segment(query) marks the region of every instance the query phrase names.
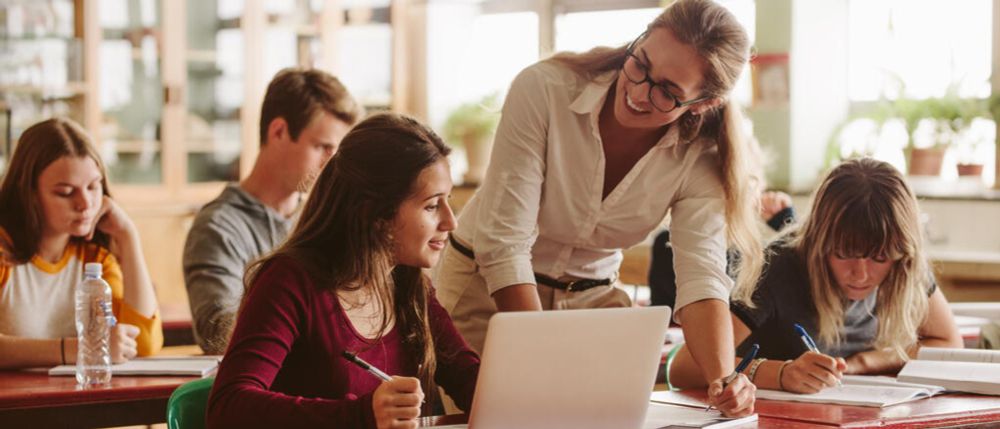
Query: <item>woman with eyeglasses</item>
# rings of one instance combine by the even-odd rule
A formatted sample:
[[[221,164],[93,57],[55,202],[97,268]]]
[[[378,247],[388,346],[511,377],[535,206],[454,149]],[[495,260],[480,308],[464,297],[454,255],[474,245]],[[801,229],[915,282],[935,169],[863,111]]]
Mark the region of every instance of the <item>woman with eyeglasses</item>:
[[[755,388],[741,374],[730,383],[722,383],[734,370],[733,330],[729,319],[729,298],[748,300],[761,270],[762,251],[755,222],[757,201],[763,184],[755,143],[743,133],[743,115],[728,96],[749,58],[748,35],[730,12],[711,0],[678,0],[668,7],[631,44],[617,48],[600,47],[584,53],[562,53],[524,69],[514,80],[505,101],[490,164],[482,186],[461,213],[459,224],[434,275],[439,297],[470,346],[481,352],[489,317],[496,312],[629,306],[632,300],[618,286],[617,275],[625,249],[640,243],[669,216],[678,288],[674,317],[684,328],[687,343],[707,382],[710,402],[729,416],[752,414]],[[726,273],[726,247],[740,251],[742,258],[735,282]],[[595,336],[621,334],[613,332],[594,332]]]

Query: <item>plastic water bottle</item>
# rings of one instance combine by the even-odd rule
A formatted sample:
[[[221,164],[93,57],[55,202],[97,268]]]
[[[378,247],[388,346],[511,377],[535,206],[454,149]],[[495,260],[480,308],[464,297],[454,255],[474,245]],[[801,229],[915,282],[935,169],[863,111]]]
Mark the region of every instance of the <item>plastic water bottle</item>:
[[[109,383],[111,378],[110,332],[116,322],[111,308],[112,300],[111,288],[101,277],[103,269],[101,263],[86,263],[84,273],[84,280],[77,287],[75,293],[75,315],[78,344],[78,351],[76,365],[76,378],[79,385],[84,386],[100,385]]]

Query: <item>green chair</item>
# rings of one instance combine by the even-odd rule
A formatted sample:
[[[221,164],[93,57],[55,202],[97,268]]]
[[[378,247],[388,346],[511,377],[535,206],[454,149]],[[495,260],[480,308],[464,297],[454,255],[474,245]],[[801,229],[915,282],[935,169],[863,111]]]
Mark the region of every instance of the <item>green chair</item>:
[[[205,425],[205,414],[209,394],[214,381],[214,377],[209,377],[181,384],[171,395],[167,404],[167,424],[169,429],[203,429]]]
[[[679,343],[672,348],[668,353],[666,357],[664,365],[665,375],[665,380],[668,390],[676,390],[670,382],[669,377],[669,373],[672,362],[684,343]]]

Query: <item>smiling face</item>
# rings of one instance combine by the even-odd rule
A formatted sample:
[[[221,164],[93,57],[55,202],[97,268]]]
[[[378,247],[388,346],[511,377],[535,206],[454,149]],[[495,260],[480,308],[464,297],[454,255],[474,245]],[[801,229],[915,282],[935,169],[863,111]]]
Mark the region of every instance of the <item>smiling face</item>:
[[[53,162],[44,169],[38,179],[38,198],[44,218],[43,235],[48,236],[66,234],[73,236],[86,236],[92,229],[103,200],[104,191],[102,183],[102,173],[94,159],[86,156],[77,157],[65,156]]]
[[[456,228],[456,219],[448,201],[452,188],[449,163],[443,159],[427,167],[419,174],[411,195],[402,202],[393,221],[394,253],[397,264],[421,268],[431,268],[436,264],[448,240],[448,233]]]
[[[681,102],[692,100],[704,96],[701,92],[707,67],[703,59],[692,46],[679,41],[670,30],[663,28],[655,28],[643,39],[637,43],[632,52],[636,58],[629,57],[626,61],[639,61],[648,74],[651,80],[664,87]],[[631,128],[658,128],[673,122],[698,104],[680,107],[665,113],[654,108],[649,99],[650,87],[649,81],[635,85],[620,69],[615,86],[613,107],[615,119],[623,126]]]

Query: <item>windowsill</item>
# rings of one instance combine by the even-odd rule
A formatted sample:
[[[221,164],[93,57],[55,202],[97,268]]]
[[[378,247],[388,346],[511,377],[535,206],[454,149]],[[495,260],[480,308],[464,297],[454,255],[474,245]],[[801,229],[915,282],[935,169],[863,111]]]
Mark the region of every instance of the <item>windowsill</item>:
[[[935,177],[907,176],[907,180],[920,200],[981,201],[1000,201],[1000,189],[990,188],[978,178],[967,178],[947,179]],[[792,193],[793,196],[811,197],[813,191],[801,191]]]

